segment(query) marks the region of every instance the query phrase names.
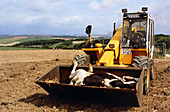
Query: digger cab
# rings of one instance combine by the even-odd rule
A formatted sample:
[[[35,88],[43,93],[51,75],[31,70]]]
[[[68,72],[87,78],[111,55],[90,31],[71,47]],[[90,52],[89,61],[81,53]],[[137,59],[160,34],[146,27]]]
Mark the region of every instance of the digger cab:
[[[133,67],[139,67],[144,68],[144,90],[144,94],[148,94],[149,92],[149,86],[150,80],[152,80],[154,76],[154,61],[153,57],[154,45],[154,22],[150,15],[145,11],[147,11],[147,7],[143,7],[142,10],[142,12],[131,13],[127,13],[127,9],[122,9],[123,15],[123,20],[122,29],[121,40],[120,49],[121,49],[119,61],[123,63],[124,64],[128,64]]]
[[[127,13],[127,11],[126,9],[122,9],[123,15],[123,24],[122,28],[121,43],[121,47],[127,47],[135,49],[142,49],[147,48],[149,52],[151,50],[154,42],[154,37],[153,39],[154,33],[154,22],[148,13],[146,13],[147,9],[148,8],[144,7],[142,9],[143,12],[131,13]]]

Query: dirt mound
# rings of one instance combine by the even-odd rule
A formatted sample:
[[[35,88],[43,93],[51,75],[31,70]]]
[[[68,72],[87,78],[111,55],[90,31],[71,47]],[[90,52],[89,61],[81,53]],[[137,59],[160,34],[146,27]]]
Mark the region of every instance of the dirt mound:
[[[150,92],[148,95],[144,95],[142,102],[144,104],[140,107],[122,107],[124,106],[116,107],[108,104],[104,104],[97,102],[85,101],[81,101],[65,99],[58,98],[50,96],[49,94],[40,87],[33,82],[38,75],[40,77],[56,66],[60,64],[71,64],[73,58],[76,54],[83,53],[77,50],[76,51],[72,50],[47,50],[43,51],[39,50],[37,51],[0,51],[0,53],[3,58],[0,58],[0,111],[4,112],[8,112],[39,111],[46,111],[50,112],[65,111],[63,112],[70,111],[88,111],[92,112],[97,111],[101,112],[106,111],[104,112],[117,111],[127,111],[129,112],[134,111],[141,112],[145,111],[166,112],[170,111],[169,101],[170,95],[170,74],[170,58],[162,59],[155,59],[155,80],[151,81],[150,88]]]

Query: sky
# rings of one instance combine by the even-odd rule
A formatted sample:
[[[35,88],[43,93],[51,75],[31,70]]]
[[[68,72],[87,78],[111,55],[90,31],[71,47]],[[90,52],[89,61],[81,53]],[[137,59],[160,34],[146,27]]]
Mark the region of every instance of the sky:
[[[85,27],[90,24],[92,25],[92,35],[106,35],[113,31],[113,23],[116,22],[116,26],[117,28],[121,25],[122,21],[122,13],[120,9],[127,8],[128,12],[134,12],[141,11],[141,7],[148,7],[148,11],[155,22],[155,34],[170,34],[170,0],[0,0],[0,35],[85,35]]]

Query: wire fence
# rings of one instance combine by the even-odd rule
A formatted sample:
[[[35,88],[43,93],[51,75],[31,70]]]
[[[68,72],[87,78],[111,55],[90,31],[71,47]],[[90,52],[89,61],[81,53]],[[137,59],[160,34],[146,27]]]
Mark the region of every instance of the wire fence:
[[[154,52],[155,57],[165,57],[166,55],[166,43],[157,43],[156,45],[155,43]]]

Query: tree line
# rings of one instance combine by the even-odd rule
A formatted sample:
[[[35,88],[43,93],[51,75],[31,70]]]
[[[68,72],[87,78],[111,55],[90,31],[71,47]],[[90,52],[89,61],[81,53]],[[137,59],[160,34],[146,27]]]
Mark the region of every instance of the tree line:
[[[14,45],[14,47],[27,47],[34,48],[38,46],[36,45],[39,45],[41,49],[42,48],[49,49],[53,48],[68,49],[79,49],[84,48],[85,45],[87,40],[89,39],[85,38],[78,38],[76,39],[69,40],[59,39],[44,40],[40,40],[28,41],[24,42]],[[169,50],[170,46],[170,35],[158,34],[156,35],[155,36],[155,44],[164,42],[165,44],[166,42],[166,46]],[[109,39],[96,39],[91,42],[93,43],[97,43],[106,44],[104,45],[109,44],[107,43],[111,40]],[[77,44],[73,44],[73,41],[85,41],[85,42]]]
[[[169,49],[170,47],[170,35],[158,34],[156,35],[155,36],[155,44],[160,43],[164,43],[162,42],[166,43],[166,48]]]

